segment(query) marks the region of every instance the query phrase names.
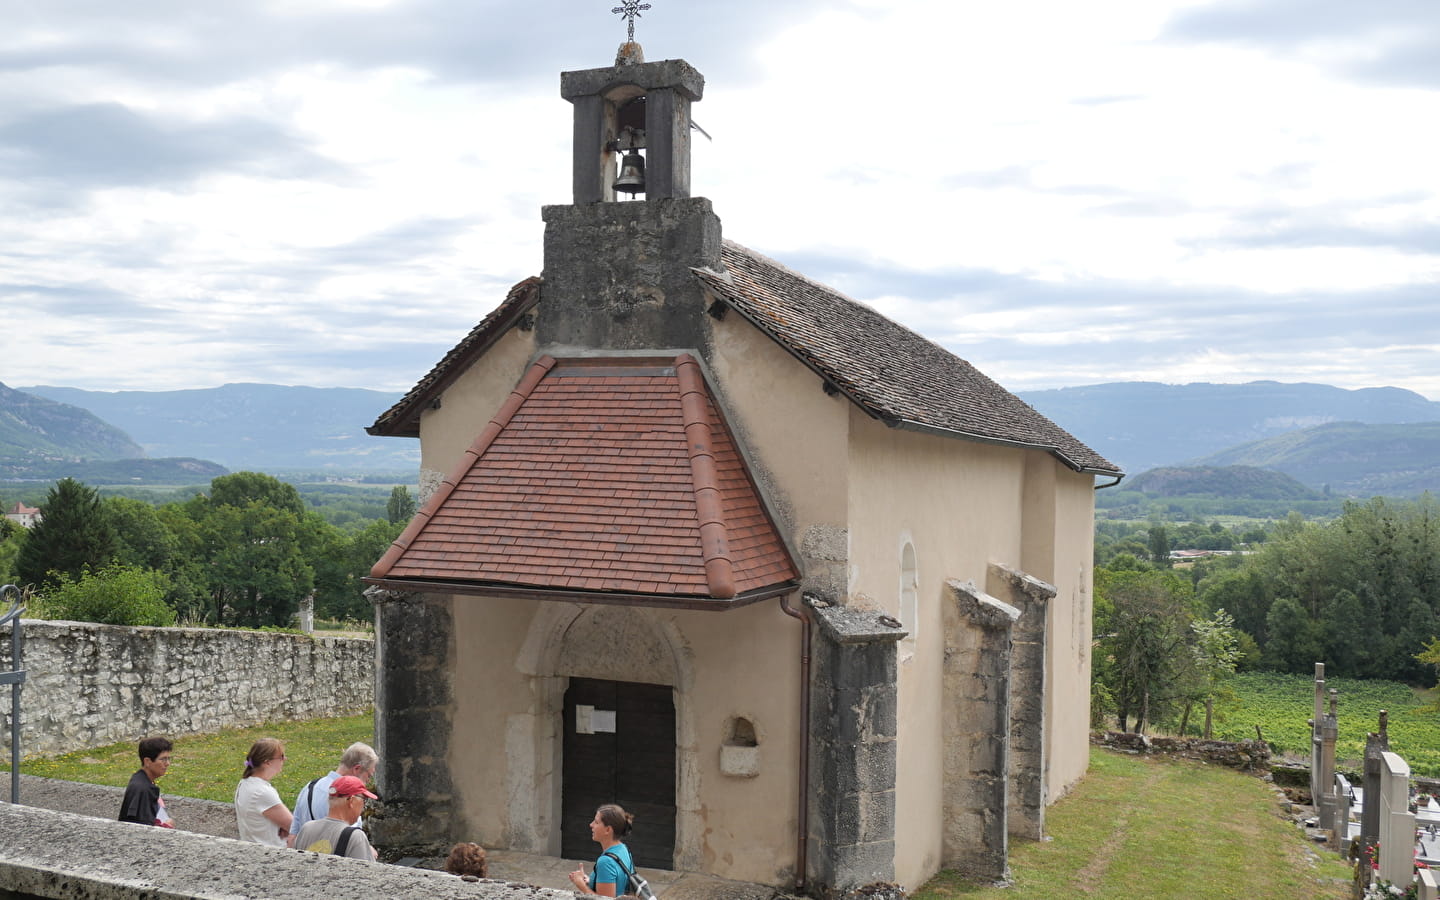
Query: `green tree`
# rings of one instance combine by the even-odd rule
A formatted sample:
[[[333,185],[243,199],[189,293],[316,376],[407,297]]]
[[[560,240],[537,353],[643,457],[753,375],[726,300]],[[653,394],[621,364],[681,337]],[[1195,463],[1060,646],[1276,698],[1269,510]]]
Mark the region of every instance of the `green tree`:
[[[1425,636],[1440,630],[1440,508],[1428,494],[1414,501],[1375,500],[1346,503],[1338,519],[1323,523],[1307,523],[1297,513],[1274,525],[1272,538],[1233,568],[1206,568],[1197,588],[1209,609],[1225,608],[1234,614],[1237,627],[1254,638],[1262,649],[1261,664],[1266,668],[1298,673],[1308,673],[1315,662],[1325,661],[1336,675],[1418,682],[1431,674],[1416,658]]]
[[[1324,661],[1324,648],[1321,628],[1311,619],[1298,601],[1289,597],[1281,597],[1273,603],[1267,617],[1267,630],[1269,638],[1264,646],[1262,658],[1267,668],[1277,671],[1299,673],[1312,669],[1315,662]]]
[[[212,480],[210,498],[214,506],[244,507],[251,502],[255,502],[289,512],[298,518],[306,514],[306,506],[295,487],[266,474],[246,471],[218,477]]]
[[[182,513],[194,526],[180,529],[179,544],[201,564],[199,572],[207,597],[201,617],[217,622],[250,625],[288,625],[301,600],[314,589],[314,561],[323,541],[323,519],[306,511],[305,504],[293,486],[261,473],[242,472],[213,479],[209,496],[197,496],[183,504]]]
[[[208,507],[208,500],[202,496],[194,496],[181,503],[167,503],[157,509],[157,516],[164,526],[173,544],[173,552],[165,570],[170,579],[167,601],[176,611],[182,621],[200,622],[211,618],[210,588],[208,566],[208,546],[200,524]]]
[[[416,511],[416,502],[405,485],[397,485],[392,490],[386,507],[387,521],[391,524],[406,524],[414,515]]]
[[[1172,546],[1166,527],[1162,524],[1156,523],[1149,528],[1147,534],[1148,538],[1147,545],[1152,562],[1157,566],[1167,568],[1171,566],[1170,554]]]
[[[340,548],[343,554],[339,562],[341,578],[334,584],[334,588],[323,593],[317,588],[317,613],[328,618],[368,620],[374,615],[370,602],[364,595],[366,587],[362,580],[404,528],[404,523],[392,523],[382,520],[373,520],[367,527],[353,535]]]
[[[1214,701],[1223,694],[1225,680],[1234,673],[1241,656],[1239,645],[1239,633],[1234,627],[1234,620],[1224,609],[1220,609],[1209,619],[1198,620],[1191,624],[1194,640],[1192,650],[1201,688],[1205,712],[1205,720],[1202,737],[1207,740],[1213,738]]]
[[[1274,588],[1263,569],[1256,565],[1243,565],[1239,567],[1216,569],[1206,566],[1207,575],[1197,587],[1203,604],[1210,611],[1228,610],[1232,612],[1236,627],[1261,643],[1267,639],[1266,618],[1274,598]]]
[[[1116,704],[1118,727],[1126,731],[1131,714],[1135,717],[1135,730],[1142,733],[1149,723],[1170,713],[1184,697],[1186,686],[1181,682],[1192,662],[1187,648],[1191,633],[1189,628],[1193,615],[1193,594],[1189,583],[1172,572],[1153,570],[1098,571],[1096,579],[1097,610],[1096,621],[1100,647],[1097,668]]]
[[[134,626],[167,626],[175,623],[175,612],[164,600],[168,586],[166,577],[162,573],[140,567],[113,563],[97,571],[86,571],[77,579],[61,572],[54,587],[46,589],[37,604],[37,614],[45,618]]]
[[[0,517],[0,585],[11,584],[19,580],[14,569],[21,545],[26,538],[26,529],[5,518]]]
[[[86,568],[99,569],[114,559],[118,546],[112,523],[102,512],[98,491],[70,478],[64,478],[51,488],[42,507],[44,517],[32,527],[20,548],[15,567],[17,576],[22,583],[40,586],[51,581],[49,573],[56,572],[77,580]]]
[[[201,528],[207,555],[207,570],[213,614],[217,621],[251,625],[287,625],[304,597],[313,589],[314,571],[302,549],[304,522],[289,510],[276,508],[254,499],[241,507],[226,505],[213,506],[206,515]]]
[[[169,567],[176,550],[175,539],[153,505],[142,501],[124,497],[107,497],[102,500],[103,514],[109,519],[116,536],[116,558],[119,562],[163,571]]]

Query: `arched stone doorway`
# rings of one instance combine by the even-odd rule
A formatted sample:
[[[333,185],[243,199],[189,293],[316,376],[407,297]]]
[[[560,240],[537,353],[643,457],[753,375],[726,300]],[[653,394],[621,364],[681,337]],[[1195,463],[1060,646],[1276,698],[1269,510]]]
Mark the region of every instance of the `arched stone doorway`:
[[[695,729],[689,697],[693,684],[692,653],[670,613],[647,608],[559,603],[540,603],[516,659],[516,668],[531,677],[535,715],[528,721],[511,721],[507,731],[507,746],[511,747],[508,792],[511,847],[561,856],[565,830],[588,825],[588,813],[580,824],[566,821],[576,813],[564,809],[566,709],[565,695],[573,680],[670,687],[673,701],[674,727],[674,820],[673,861],[664,867],[698,869],[701,864],[698,787],[693,778],[697,767]],[[528,757],[529,764],[516,765],[521,756]]]

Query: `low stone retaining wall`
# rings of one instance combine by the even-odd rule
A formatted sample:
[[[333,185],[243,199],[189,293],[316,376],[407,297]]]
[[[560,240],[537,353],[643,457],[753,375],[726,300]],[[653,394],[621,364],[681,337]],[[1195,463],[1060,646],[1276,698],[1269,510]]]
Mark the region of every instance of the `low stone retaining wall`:
[[[1226,766],[1250,772],[1268,772],[1271,753],[1268,744],[1255,740],[1235,742],[1195,739],[1156,737],[1132,733],[1104,732],[1091,734],[1091,743],[1125,751],[1192,759]]]
[[[374,704],[374,640],[218,629],[130,627],[59,621],[22,620],[23,667],[28,676],[22,690],[20,747],[24,755],[54,755],[159,734],[170,736],[211,732],[270,721],[340,716],[364,712]],[[9,753],[11,689],[0,687],[1,745]],[[0,633],[0,671],[11,670],[9,628]]]
[[[352,900],[393,900],[397,898],[511,900],[573,900],[573,893],[497,881],[468,882],[449,874],[285,849],[177,830],[153,828],[0,802],[0,897],[86,898],[90,900],[240,900],[250,898],[307,900],[339,896]]]

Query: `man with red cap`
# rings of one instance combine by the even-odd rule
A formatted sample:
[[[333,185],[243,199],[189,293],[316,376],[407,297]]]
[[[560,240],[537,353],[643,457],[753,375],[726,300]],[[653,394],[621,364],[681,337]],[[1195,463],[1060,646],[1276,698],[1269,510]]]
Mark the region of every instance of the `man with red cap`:
[[[324,818],[307,822],[300,830],[294,843],[296,849],[342,856],[374,862],[378,855],[376,850],[371,846],[365,833],[356,823],[363,810],[365,798],[378,799],[376,795],[367,790],[361,780],[353,776],[340,776],[329,787],[328,816]]]

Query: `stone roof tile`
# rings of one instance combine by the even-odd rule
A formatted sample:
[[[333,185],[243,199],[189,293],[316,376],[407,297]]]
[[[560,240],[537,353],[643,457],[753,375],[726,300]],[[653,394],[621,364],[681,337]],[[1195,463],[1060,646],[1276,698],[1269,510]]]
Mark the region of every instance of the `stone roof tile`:
[[[723,273],[698,268],[695,273],[711,291],[871,415],[895,426],[932,430],[951,436],[1045,449],[1076,470],[1119,475],[1120,469],[959,357],[865,305],[809,279],[756,252],[728,240],[722,246]]]

